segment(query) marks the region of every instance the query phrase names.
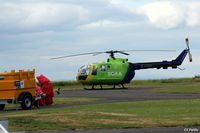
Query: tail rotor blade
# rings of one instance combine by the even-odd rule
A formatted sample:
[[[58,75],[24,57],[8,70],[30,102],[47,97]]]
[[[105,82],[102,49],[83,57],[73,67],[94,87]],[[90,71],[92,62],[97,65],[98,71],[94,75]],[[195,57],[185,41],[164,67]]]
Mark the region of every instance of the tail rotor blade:
[[[192,56],[190,52],[189,53],[189,61],[192,62]]]
[[[192,56],[190,52],[189,41],[189,39],[188,38],[184,39],[186,40],[187,50],[188,48],[189,61],[192,62]]]
[[[185,39],[188,50],[189,50],[189,39],[187,38]]]

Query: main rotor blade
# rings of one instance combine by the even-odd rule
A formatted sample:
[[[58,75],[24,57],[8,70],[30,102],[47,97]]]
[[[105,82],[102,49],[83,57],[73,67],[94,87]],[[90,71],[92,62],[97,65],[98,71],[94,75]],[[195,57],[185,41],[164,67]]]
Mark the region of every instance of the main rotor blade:
[[[98,54],[106,53],[104,52],[97,52],[93,54],[93,56],[100,55]]]
[[[123,50],[123,52],[132,52],[130,51],[137,52],[176,52],[176,50]]]
[[[94,55],[103,53],[105,52],[90,52],[92,53],[87,53],[77,54],[65,56],[61,56],[52,58],[49,59],[57,59],[71,57],[78,56],[87,55],[94,54]]]
[[[117,52],[125,55],[129,55],[130,54],[123,52],[125,51],[117,51]]]
[[[112,51],[100,52],[94,52],[88,53],[76,54],[72,55],[62,56],[51,58],[49,59],[56,59],[65,58],[78,56],[87,55],[91,55],[95,56],[103,53],[109,53],[107,54],[114,53],[120,53],[125,55],[129,55],[130,54],[124,52],[129,52],[133,51],[138,52],[144,52],[142,51],[147,52],[174,52],[177,50],[128,50],[116,51],[110,50]]]

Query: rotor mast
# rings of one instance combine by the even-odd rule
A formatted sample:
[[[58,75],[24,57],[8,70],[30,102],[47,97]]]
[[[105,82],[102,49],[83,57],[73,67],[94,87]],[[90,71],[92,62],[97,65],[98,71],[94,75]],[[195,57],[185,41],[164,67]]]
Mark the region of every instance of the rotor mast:
[[[115,59],[114,54],[115,52],[116,54],[116,52],[112,50],[110,51],[106,51],[105,53],[111,54],[109,55],[110,57],[111,58]]]

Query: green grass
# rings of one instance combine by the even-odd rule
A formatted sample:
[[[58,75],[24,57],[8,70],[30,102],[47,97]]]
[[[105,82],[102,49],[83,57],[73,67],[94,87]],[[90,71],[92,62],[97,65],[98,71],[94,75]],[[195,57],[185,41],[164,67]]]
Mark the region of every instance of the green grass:
[[[77,103],[87,102],[100,101],[105,100],[107,99],[97,98],[81,98],[75,97],[77,98],[73,97],[67,98],[56,97],[55,99],[54,97],[54,104],[62,104]]]
[[[151,87],[166,86],[180,86],[184,85],[193,84],[199,83],[199,81],[195,81],[194,79],[190,78],[181,78],[177,79],[171,78],[172,79],[167,79],[151,80],[132,80],[131,84],[130,82],[131,88],[132,86],[135,87]]]
[[[10,130],[13,131],[20,131],[24,130],[28,131],[45,130],[56,130],[79,129],[100,129],[104,128],[108,129],[113,128],[125,128],[148,127],[168,127],[183,126],[187,127],[196,126],[200,126],[200,100],[195,99],[191,100],[168,100],[152,101],[130,102],[116,103],[76,106],[61,108],[48,109],[38,110],[34,110],[18,112],[6,113],[0,114],[0,118],[9,118]]]
[[[172,87],[168,88],[158,88],[148,89],[147,91],[155,92],[168,93],[179,93],[194,94],[200,94],[200,83],[195,83],[197,84],[192,84],[181,86]]]
[[[53,86],[54,89],[61,88],[61,92],[63,90],[83,90],[84,87],[81,85],[74,85],[70,86],[66,85],[67,86]],[[90,88],[92,87],[87,87]]]
[[[52,82],[51,82],[53,86],[68,86],[81,85],[81,84],[76,81],[54,81]]]
[[[124,85],[129,88],[140,87],[150,87],[167,86],[182,86],[190,84],[196,84],[200,82],[191,78],[182,78],[180,79],[167,79],[151,80],[133,80],[128,84]],[[89,85],[85,86],[82,85],[76,81],[55,81],[51,83],[54,85],[54,89],[59,88],[61,88],[61,90],[80,90],[84,88],[92,88]],[[104,88],[111,88],[114,86],[103,85]],[[96,88],[101,88],[98,86],[96,86]],[[118,87],[117,85],[116,87]]]

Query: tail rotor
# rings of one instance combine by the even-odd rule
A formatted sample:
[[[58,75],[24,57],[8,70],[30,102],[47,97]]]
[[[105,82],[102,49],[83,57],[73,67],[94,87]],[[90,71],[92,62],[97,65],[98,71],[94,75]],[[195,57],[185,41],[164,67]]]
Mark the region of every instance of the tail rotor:
[[[184,39],[186,40],[186,43],[189,56],[189,61],[192,62],[192,56],[190,52],[189,41],[189,39],[188,38]]]

